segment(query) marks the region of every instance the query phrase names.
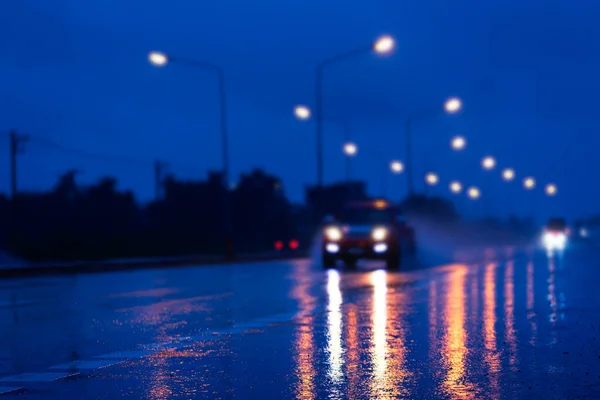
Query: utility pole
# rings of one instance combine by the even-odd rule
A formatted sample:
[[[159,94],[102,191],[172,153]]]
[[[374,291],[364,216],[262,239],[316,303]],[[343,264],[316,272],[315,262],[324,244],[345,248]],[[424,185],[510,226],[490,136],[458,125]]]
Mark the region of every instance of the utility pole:
[[[11,181],[11,197],[14,203],[17,193],[17,158],[18,154],[24,153],[25,149],[24,144],[29,140],[28,136],[19,134],[15,130],[11,130],[9,135],[10,139],[10,143]]]
[[[164,174],[167,164],[157,159],[154,163],[154,169],[155,191],[155,200],[158,201],[162,198],[163,192],[163,180]]]

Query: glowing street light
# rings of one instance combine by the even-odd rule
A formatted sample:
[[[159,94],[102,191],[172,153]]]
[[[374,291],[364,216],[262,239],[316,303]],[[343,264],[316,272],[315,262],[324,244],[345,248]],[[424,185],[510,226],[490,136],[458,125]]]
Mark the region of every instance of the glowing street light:
[[[294,114],[298,120],[306,120],[310,118],[311,116],[311,111],[307,106],[303,105],[298,105],[294,107]]]
[[[439,182],[439,178],[437,174],[433,173],[428,173],[425,178],[427,184],[431,185],[432,186],[437,185]]]
[[[317,184],[319,188],[323,186],[324,155],[323,134],[323,80],[325,68],[333,64],[340,63],[361,55],[372,52],[380,55],[389,54],[395,46],[395,41],[390,35],[384,35],[367,45],[359,47],[344,53],[336,54],[321,60],[316,66],[315,76],[316,98],[315,104],[316,134],[317,139],[316,143],[317,167]]]
[[[444,105],[444,109],[446,112],[451,114],[459,112],[462,108],[462,102],[459,98],[455,97],[451,97],[446,101]]]
[[[387,35],[383,35],[378,38],[373,44],[372,48],[375,53],[380,54],[388,54],[394,49],[395,45],[395,40],[391,36]]]
[[[514,170],[510,168],[507,168],[503,170],[502,174],[502,178],[506,181],[510,181],[514,180],[515,176],[515,172]]]
[[[209,62],[195,60],[187,58],[173,57],[161,52],[153,51],[148,54],[148,61],[153,65],[157,67],[163,67],[172,62],[186,65],[200,70],[209,71],[216,73],[219,103],[220,125],[222,168],[222,181],[225,187],[229,187],[230,178],[230,152],[227,105],[227,97],[225,73],[224,69],[220,66]],[[224,198],[225,203],[223,209],[224,213],[225,231],[225,251],[228,256],[232,256],[234,251],[233,242],[234,227],[233,224],[233,208],[232,197],[228,189],[227,194]]]
[[[413,195],[414,191],[413,157],[412,138],[412,126],[415,121],[418,120],[426,119],[437,116],[442,112],[449,114],[453,114],[456,113],[462,109],[462,101],[456,97],[448,98],[443,105],[443,112],[439,107],[422,109],[409,114],[405,122],[406,130],[405,136],[406,146],[406,162],[407,184],[408,193]],[[466,144],[466,141],[463,146]]]
[[[464,137],[460,136],[457,136],[452,139],[451,144],[452,149],[457,150],[463,150],[466,146],[466,140]]]
[[[344,144],[343,149],[344,153],[348,156],[350,157],[356,155],[358,151],[358,149],[357,145],[351,142],[347,142],[349,143]]]
[[[536,183],[534,178],[532,177],[528,177],[524,179],[523,184],[525,188],[525,189],[530,190],[534,188]]]
[[[404,166],[402,163],[402,162],[395,160],[390,163],[390,168],[393,173],[400,173],[404,170]]]
[[[168,63],[169,59],[167,55],[161,52],[155,51],[153,51],[148,54],[148,59],[151,64],[155,66],[160,67],[164,66]]]
[[[488,157],[483,158],[482,163],[482,167],[487,170],[490,170],[494,168],[496,164],[496,160],[492,157],[490,156],[486,156]]]
[[[547,184],[545,188],[545,193],[549,196],[553,196],[557,194],[557,187],[555,184],[549,183],[551,184]]]
[[[457,194],[461,192],[462,191],[462,187],[461,183],[457,181],[454,181],[450,183],[449,187],[451,192]]]
[[[479,199],[481,195],[480,190],[476,187],[470,187],[467,192],[468,197],[474,200]]]

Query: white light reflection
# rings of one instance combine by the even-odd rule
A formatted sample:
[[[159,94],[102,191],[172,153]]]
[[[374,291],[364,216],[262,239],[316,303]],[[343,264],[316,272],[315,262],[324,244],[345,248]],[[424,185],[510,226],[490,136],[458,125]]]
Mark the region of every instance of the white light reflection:
[[[553,325],[553,329],[551,329],[552,336],[551,343],[553,345],[557,343],[557,338],[556,331],[555,327],[557,319],[557,306],[556,287],[555,282],[556,278],[555,275],[556,267],[555,262],[553,258],[548,260],[548,271],[549,275],[548,280],[548,294],[547,298],[549,302],[550,308],[549,322]]]
[[[505,341],[508,345],[509,349],[509,363],[514,370],[517,360],[517,340],[515,326],[515,321],[514,304],[515,300],[514,287],[514,261],[510,261],[506,263],[504,281],[504,291],[505,333]]]
[[[342,315],[341,310],[342,300],[342,296],[340,288],[340,275],[338,270],[327,270],[327,277],[328,312],[327,325],[328,330],[327,337],[328,341],[327,350],[329,357],[329,376],[333,384],[337,384],[341,383],[343,375],[342,367],[343,365],[343,353],[341,335],[342,337]]]
[[[530,321],[531,333],[530,343],[533,347],[536,345],[537,331],[537,326],[535,308],[534,274],[534,264],[530,261],[527,266],[526,282],[527,302],[527,317]]]
[[[373,297],[373,338],[372,361],[374,368],[374,380],[376,392],[377,393],[384,388],[386,377],[386,334],[387,308],[386,299],[387,293],[386,270],[378,270],[371,273],[371,282],[374,288]]]

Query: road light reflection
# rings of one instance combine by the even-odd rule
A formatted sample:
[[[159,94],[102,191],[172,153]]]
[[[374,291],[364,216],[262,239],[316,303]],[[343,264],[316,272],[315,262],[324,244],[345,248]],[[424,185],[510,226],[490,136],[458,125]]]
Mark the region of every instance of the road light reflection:
[[[443,349],[442,356],[446,370],[446,376],[442,384],[444,388],[444,392],[452,398],[461,399],[471,399],[476,397],[472,385],[466,380],[467,334],[465,327],[466,313],[466,281],[467,267],[464,265],[455,265],[449,275],[449,286],[445,296],[443,317],[445,328],[445,333],[442,342]]]
[[[509,348],[509,362],[511,367],[514,368],[517,358],[516,354],[517,350],[517,341],[514,324],[515,323],[514,306],[514,262],[511,261],[506,264],[504,280],[504,296],[505,328],[505,340]]]
[[[373,296],[373,353],[374,377],[376,384],[385,382],[386,362],[386,333],[387,309],[386,298],[387,294],[386,273],[384,270],[373,271],[371,278],[372,284],[374,289]]]
[[[493,263],[486,265],[484,276],[484,321],[483,319],[484,336],[485,360],[488,366],[490,381],[490,398],[495,399],[499,398],[499,375],[501,367],[496,345],[496,330],[495,326],[496,322],[496,289],[495,276],[497,265]]]
[[[440,350],[433,345],[439,343],[437,339],[438,337],[438,323],[437,325],[438,314],[437,301],[438,303],[437,286],[437,282],[433,279],[429,284],[429,303],[428,307],[429,327],[429,356],[430,362],[439,360],[438,359],[437,351]]]
[[[394,303],[389,302],[390,293],[387,286],[387,274],[385,270],[378,270],[370,274],[371,283],[373,287],[372,334],[372,347],[371,354],[373,369],[373,378],[370,398],[385,399],[410,398],[406,385],[409,375],[405,368],[406,356],[406,348],[404,326],[404,306],[408,301],[406,294],[402,292],[394,292]]]
[[[530,322],[531,332],[530,344],[535,347],[537,335],[537,326],[535,308],[535,302],[534,279],[534,264],[530,261],[527,266],[526,281],[527,305],[527,317]]]
[[[315,351],[314,338],[314,317],[311,315],[315,304],[316,298],[310,294],[309,290],[311,282],[307,280],[308,272],[311,264],[300,262],[294,264],[296,268],[294,275],[297,285],[292,288],[291,297],[298,301],[299,309],[297,317],[301,319],[301,323],[296,334],[295,351],[296,349],[296,372],[298,379],[296,386],[296,395],[297,399],[306,400],[312,400],[316,398],[314,381],[316,373],[314,366]]]
[[[548,270],[549,274],[548,281],[548,298],[550,309],[549,322],[552,324],[553,328],[555,327],[557,319],[557,306],[556,287],[555,282],[556,278],[555,275],[556,267],[555,263],[554,258],[549,258],[548,263]],[[552,329],[551,328],[552,336],[551,344],[556,344],[557,342],[556,329]]]
[[[349,381],[349,385],[352,390],[359,390],[362,382],[361,377],[362,371],[359,370],[359,365],[361,365],[360,356],[360,342],[358,332],[358,318],[355,304],[350,304],[347,316],[346,330],[347,346],[347,359],[346,368]]]
[[[340,288],[340,275],[338,270],[327,270],[327,277],[328,312],[327,323],[328,330],[327,335],[327,351],[329,358],[329,377],[334,385],[341,383],[343,375],[342,369],[343,363],[343,354],[341,334],[342,334],[342,315],[341,311],[342,299],[342,294]]]

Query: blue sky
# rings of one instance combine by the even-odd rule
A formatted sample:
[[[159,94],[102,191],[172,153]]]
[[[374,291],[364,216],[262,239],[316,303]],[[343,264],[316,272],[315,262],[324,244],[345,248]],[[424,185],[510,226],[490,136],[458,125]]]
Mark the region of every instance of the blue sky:
[[[294,104],[314,104],[314,70],[318,60],[368,44],[380,34],[391,34],[399,41],[395,53],[385,59],[368,54],[328,68],[324,80],[325,144],[325,180],[329,182],[344,179],[341,122],[348,126],[360,151],[353,163],[354,177],[367,180],[373,194],[380,194],[382,170],[391,159],[405,160],[404,119],[411,111],[440,106],[449,95],[461,96],[466,107],[460,115],[427,120],[414,125],[417,182],[422,186],[424,170],[436,170],[443,181],[437,192],[445,194],[448,181],[455,179],[482,187],[490,209],[497,213],[506,213],[508,200],[522,214],[535,205],[538,212],[576,216],[597,211],[598,190],[596,186],[599,111],[600,24],[600,4],[591,0],[572,2],[549,0],[515,1],[346,1],[314,0],[295,2],[266,0],[148,1],[19,0],[0,4],[3,23],[0,27],[0,132],[13,128],[75,149],[141,160],[133,163],[84,156],[49,148],[33,140],[19,161],[22,189],[49,188],[61,171],[73,167],[82,168],[81,182],[87,183],[106,173],[118,176],[122,187],[134,189],[142,201],[153,196],[151,159],[158,158],[171,162],[173,172],[182,177],[204,177],[207,170],[221,167],[216,75],[174,63],[162,69],[151,67],[146,59],[149,49],[219,64],[226,72],[233,176],[257,166],[282,177],[290,199],[301,201],[304,185],[316,182],[314,121],[295,121],[292,112]],[[533,174],[541,184],[551,181],[557,183],[560,195],[550,200],[527,192],[500,182],[499,172],[483,174],[478,163],[487,153],[496,156],[499,167],[512,166],[520,178]],[[398,197],[405,192],[405,176],[386,176],[387,196]],[[456,155],[449,150],[449,139],[458,133],[469,141],[466,152]],[[0,166],[0,191],[8,190],[8,162]],[[0,151],[8,152],[7,139],[0,140]]]

